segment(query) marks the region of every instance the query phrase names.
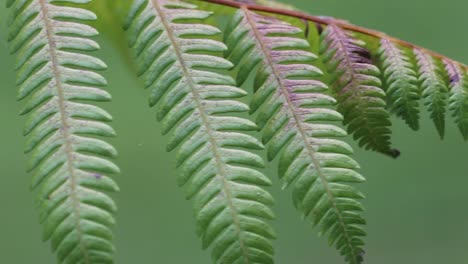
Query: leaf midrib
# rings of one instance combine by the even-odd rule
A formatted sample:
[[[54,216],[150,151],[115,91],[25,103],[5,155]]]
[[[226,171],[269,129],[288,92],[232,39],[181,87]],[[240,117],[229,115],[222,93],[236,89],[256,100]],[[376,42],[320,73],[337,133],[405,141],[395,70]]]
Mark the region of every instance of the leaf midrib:
[[[355,253],[354,247],[352,243],[343,217],[336,204],[335,198],[326,179],[326,178],[321,170],[321,166],[315,155],[314,151],[308,142],[308,138],[304,129],[301,121],[296,112],[296,107],[289,97],[288,94],[288,90],[285,86],[278,69],[277,69],[269,51],[271,51],[264,45],[262,34],[257,30],[255,21],[251,16],[250,12],[247,7],[243,6],[241,9],[244,13],[254,35],[257,43],[265,58],[275,77],[276,81],[280,87],[289,109],[296,125],[299,133],[312,161],[326,192],[332,206],[339,219],[339,222],[344,232],[348,246],[351,250],[351,254],[354,260],[357,260]]]
[[[169,39],[173,45],[175,54],[187,81],[187,85],[189,86],[204,126],[207,132],[207,136],[215,159],[219,176],[221,176],[223,184],[222,185],[223,192],[225,193],[228,206],[232,216],[242,253],[245,264],[250,264],[250,262],[245,244],[243,240],[242,231],[240,226],[240,222],[237,215],[237,211],[234,206],[232,195],[229,190],[228,183],[226,176],[226,172],[224,168],[221,156],[216,146],[217,146],[216,140],[213,135],[206,112],[205,108],[202,103],[198,92],[187,65],[184,60],[179,44],[173,32],[169,22],[165,15],[165,13],[159,5],[158,0],[150,0],[153,7],[159,16],[166,31]]]
[[[66,155],[67,170],[69,174],[70,194],[69,198],[72,200],[72,205],[74,214],[75,228],[81,253],[83,254],[85,264],[92,264],[83,239],[83,235],[80,224],[81,213],[80,210],[80,199],[78,198],[77,183],[77,177],[75,173],[73,163],[74,163],[72,142],[73,142],[69,128],[69,123],[67,119],[67,113],[65,103],[66,101],[61,81],[60,66],[58,62],[58,56],[56,51],[57,47],[56,43],[54,39],[53,27],[51,23],[52,19],[49,14],[48,7],[49,3],[45,0],[38,0],[44,22],[44,28],[46,32],[52,67],[57,92],[59,113],[60,117],[61,127],[59,130],[64,140],[64,147]]]
[[[344,59],[347,65],[346,70],[348,70],[352,76],[350,83],[345,84],[343,88],[344,88],[352,83],[353,87],[358,89],[355,93],[359,95],[359,89],[362,85],[358,82],[354,81],[359,78],[353,78],[357,75],[360,75],[361,73],[355,71],[354,65],[355,63],[351,60],[351,56],[350,52],[344,43],[346,38],[349,38],[343,30],[343,29],[333,24],[328,26],[333,30],[333,34],[337,37],[337,42],[341,49],[344,53]],[[364,121],[366,125],[362,126],[366,130],[368,135],[374,135],[368,138],[374,143],[368,145],[377,150],[380,151],[381,147],[378,140],[379,134],[374,134],[375,130],[369,125],[370,121],[367,115],[359,115]],[[356,108],[361,108],[361,104],[357,104]],[[385,149],[389,147],[384,146]],[[336,55],[332,56],[336,58]],[[360,111],[361,113],[366,111]],[[332,42],[335,40],[331,40]]]
[[[382,44],[388,48],[386,50],[384,46],[384,53],[388,50],[388,58],[393,58],[391,63],[396,64],[397,68],[396,72],[399,74],[399,79],[403,79],[406,84],[402,90],[404,90],[403,96],[400,98],[404,98],[404,104],[406,108],[406,112],[412,124],[418,124],[417,109],[411,105],[412,98],[410,97],[412,85],[414,88],[414,84],[410,82],[405,80],[404,76],[410,76],[409,72],[412,71],[405,64],[401,50],[391,42],[383,38],[382,40],[384,44]],[[396,80],[392,83],[394,83],[398,80]]]

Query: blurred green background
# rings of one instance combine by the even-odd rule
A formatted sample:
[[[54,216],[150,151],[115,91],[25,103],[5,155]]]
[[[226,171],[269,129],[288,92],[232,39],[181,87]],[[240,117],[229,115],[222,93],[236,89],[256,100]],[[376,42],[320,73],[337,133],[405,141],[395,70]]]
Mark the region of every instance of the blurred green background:
[[[413,133],[400,121],[394,120],[394,142],[403,154],[397,161],[377,154],[356,150],[356,157],[362,166],[362,172],[369,180],[359,188],[368,196],[365,202],[368,233],[366,263],[377,264],[464,264],[468,262],[468,143],[464,142],[454,126],[450,125],[445,142],[440,141],[432,124],[425,118],[420,133]],[[103,41],[103,51],[98,55],[110,65],[106,74],[115,101],[105,106],[114,116],[114,125],[119,135],[113,142],[120,152],[118,163],[124,172],[116,178],[122,191],[114,196],[119,205],[118,222],[116,229],[117,263],[134,264],[161,263],[177,264],[182,263],[210,263],[209,253],[201,251],[199,241],[195,234],[191,206],[191,202],[185,201],[182,190],[176,187],[174,165],[174,154],[165,153],[165,138],[160,135],[160,128],[155,119],[154,111],[147,107],[146,94],[111,44]],[[56,263],[48,244],[40,242],[41,233],[33,196],[29,191],[29,176],[25,172],[24,140],[21,134],[24,119],[17,116],[20,106],[15,100],[15,74],[13,70],[14,58],[7,53],[5,11],[3,4],[0,10],[0,121],[0,263],[24,264],[31,263]],[[290,0],[289,3],[314,14],[333,16],[349,20],[356,24],[376,29],[437,51],[464,62],[468,62],[468,34],[466,28],[468,1],[452,0],[306,0]],[[343,262],[336,252],[328,247],[325,239],[319,238],[306,222],[302,222],[293,208],[289,191],[281,192],[277,183],[271,190],[276,199],[277,220],[274,224],[278,232],[276,263],[284,264],[304,264],[315,263],[338,264]],[[266,172],[276,182],[275,167],[271,166]]]

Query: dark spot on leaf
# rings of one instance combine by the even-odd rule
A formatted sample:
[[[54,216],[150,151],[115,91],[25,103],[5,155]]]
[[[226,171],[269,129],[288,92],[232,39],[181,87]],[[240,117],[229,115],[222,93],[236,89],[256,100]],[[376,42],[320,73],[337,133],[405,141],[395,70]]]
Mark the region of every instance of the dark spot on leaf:
[[[457,74],[455,74],[451,76],[450,79],[450,83],[452,84],[456,84],[460,82],[460,76]]]
[[[309,26],[309,22],[307,20],[303,19],[302,20],[302,21],[305,25],[304,34],[305,38],[308,38],[310,29]]]
[[[321,35],[324,29],[322,25],[318,23],[315,23],[317,30],[319,35]]]
[[[361,48],[363,49],[357,49],[353,50],[353,54],[354,53],[359,56],[366,59],[366,60],[370,60],[372,59],[372,55],[371,54],[367,49]]]
[[[94,177],[99,180],[100,179],[102,178],[102,175],[100,174],[94,174]]]

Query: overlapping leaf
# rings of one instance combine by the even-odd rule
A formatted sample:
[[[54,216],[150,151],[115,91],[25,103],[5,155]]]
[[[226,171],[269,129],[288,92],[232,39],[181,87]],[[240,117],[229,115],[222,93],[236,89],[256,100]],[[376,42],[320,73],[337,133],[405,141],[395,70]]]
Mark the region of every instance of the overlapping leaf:
[[[61,5],[65,3],[86,3],[90,0],[13,0],[6,2],[10,8],[10,38],[12,51],[17,53],[18,84],[19,88],[18,98],[26,101],[22,114],[28,115],[24,133],[28,139],[26,152],[30,153],[29,169],[34,171],[32,187],[38,190],[41,213],[41,221],[44,226],[44,238],[50,240],[60,263],[113,263],[113,251],[111,227],[114,223],[115,204],[105,192],[117,191],[118,187],[108,175],[120,171],[109,159],[117,154],[113,147],[95,136],[114,136],[114,130],[104,122],[111,121],[111,116],[103,110],[83,101],[107,101],[111,99],[109,94],[100,88],[106,84],[106,80],[95,71],[106,69],[106,65],[100,60],[83,53],[99,49],[99,45],[88,37],[98,35],[96,30],[84,24],[83,21],[97,19],[93,13],[83,9]]]
[[[371,61],[369,51],[364,48],[364,43],[360,40],[351,36],[349,32],[331,23],[322,34],[321,39],[321,53],[324,61],[332,78],[331,82],[338,100],[338,111],[344,115],[344,124],[347,125],[348,132],[353,135],[355,139],[359,141],[359,146],[391,155],[397,154],[391,150],[390,133],[391,135],[389,114],[386,109],[386,95],[381,87],[382,83],[380,79],[380,71]]]
[[[356,171],[358,164],[348,155],[352,154],[352,148],[341,140],[347,133],[333,124],[342,120],[342,116],[334,110],[335,99],[325,94],[328,87],[316,79],[322,72],[311,64],[317,57],[308,51],[310,47],[307,41],[297,37],[301,30],[275,18],[260,15],[243,8],[235,14],[226,31],[225,41],[229,48],[227,55],[238,68],[238,82],[243,83],[253,71],[257,68],[254,85],[255,93],[251,106],[253,111],[260,109],[257,122],[263,130],[263,141],[268,144],[268,156],[270,160],[280,154],[279,165],[279,174],[285,186],[294,185],[293,190],[294,201],[297,208],[316,225],[320,225],[322,233],[329,233],[329,241],[337,247],[349,263],[362,263],[363,232],[362,226],[365,222],[359,213],[363,209],[358,200],[364,196],[348,184],[361,182],[365,179]]]
[[[221,31],[200,21],[210,16],[209,12],[198,10],[195,6],[186,3],[161,0],[136,0],[133,5],[126,27],[129,33],[131,46],[134,48],[140,68],[140,72],[144,77],[146,85],[151,91],[150,105],[159,104],[158,119],[162,121],[164,133],[172,131],[172,136],[168,145],[169,151],[178,147],[177,164],[180,170],[179,183],[186,186],[187,197],[193,199],[198,232],[202,239],[204,249],[211,246],[214,262],[223,264],[238,263],[273,263],[273,250],[271,242],[275,235],[266,220],[274,218],[270,206],[274,199],[260,187],[270,185],[270,180],[255,169],[264,166],[262,159],[249,151],[263,148],[261,142],[242,132],[257,129],[254,123],[242,118],[234,117],[235,113],[248,111],[248,107],[234,99],[245,95],[244,91],[236,87],[232,78],[222,72],[223,69],[230,69],[233,64],[215,54],[226,49],[225,45],[212,38]]]

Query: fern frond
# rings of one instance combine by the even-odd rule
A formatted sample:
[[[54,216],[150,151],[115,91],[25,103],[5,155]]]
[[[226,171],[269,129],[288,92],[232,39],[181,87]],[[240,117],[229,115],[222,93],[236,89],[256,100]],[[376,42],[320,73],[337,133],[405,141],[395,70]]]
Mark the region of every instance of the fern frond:
[[[342,116],[333,109],[336,100],[326,94],[327,86],[316,79],[322,74],[312,63],[318,57],[308,51],[310,47],[307,41],[296,36],[302,30],[275,18],[260,15],[241,7],[237,12],[227,28],[225,40],[229,47],[227,55],[238,68],[238,82],[243,83],[258,64],[254,86],[255,92],[251,106],[253,111],[260,109],[257,122],[263,130],[263,142],[268,144],[268,158],[272,161],[280,152],[279,173],[285,187],[294,184],[293,193],[295,205],[305,216],[311,218],[314,225],[320,225],[322,234],[329,232],[329,243],[335,245],[346,258],[349,263],[361,263],[364,231],[361,226],[365,222],[359,213],[363,208],[358,201],[363,195],[347,184],[365,181],[363,177],[355,171],[359,165],[348,155],[352,154],[352,148],[341,140],[347,133],[331,123],[342,120]]]
[[[403,49],[397,45],[386,39],[381,39],[380,42],[379,57],[384,81],[384,85],[390,106],[393,112],[407,123],[409,127],[415,130],[419,129],[419,101],[421,94],[418,84],[418,78],[409,57],[405,53]]]
[[[173,131],[167,150],[178,148],[177,166],[180,168],[179,183],[186,186],[187,197],[193,199],[198,232],[202,239],[204,249],[211,246],[214,262],[223,264],[238,263],[273,263],[273,249],[271,241],[275,236],[274,232],[267,222],[274,216],[270,208],[274,199],[261,187],[271,185],[270,180],[256,169],[264,166],[263,159],[249,151],[262,149],[261,142],[242,132],[256,130],[256,125],[245,119],[232,116],[237,113],[248,111],[248,106],[233,99],[246,95],[243,91],[235,86],[234,80],[218,70],[231,69],[232,63],[216,55],[226,49],[225,45],[212,37],[221,31],[200,21],[210,16],[209,12],[199,10],[193,5],[182,2],[159,0],[136,0],[133,5],[126,27],[129,33],[131,45],[135,50],[140,67],[140,73],[145,77],[146,87],[151,89],[150,105],[159,104],[158,119],[162,121],[164,133]]]
[[[431,117],[441,138],[443,138],[445,133],[445,116],[447,104],[448,88],[442,76],[442,69],[441,67],[430,54],[424,52],[416,48],[414,51],[417,61],[419,76],[419,80],[421,84],[422,94],[424,102],[427,107]]]
[[[351,36],[349,32],[331,23],[321,35],[321,43],[320,52],[329,72],[334,80],[331,81],[338,100],[338,111],[344,115],[344,124],[347,125],[348,133],[352,134],[361,147],[392,155],[390,137],[391,132],[390,128],[391,124],[389,114],[386,109],[386,94],[381,87],[380,72],[378,68],[372,63],[369,51],[364,47],[365,43],[358,39]]]
[[[95,136],[114,136],[114,130],[104,122],[111,121],[111,116],[103,110],[84,101],[107,101],[111,99],[110,95],[99,87],[106,85],[106,80],[94,71],[103,70],[107,66],[100,60],[82,52],[98,49],[98,44],[89,38],[98,34],[96,30],[82,23],[82,21],[97,19],[92,12],[79,8],[61,5],[65,3],[85,3],[90,1],[84,0],[14,0],[7,3],[10,8],[10,38],[12,51],[17,53],[18,84],[19,88],[18,98],[26,101],[22,114],[28,114],[24,133],[27,138],[26,152],[30,154],[29,169],[34,172],[32,187],[38,191],[41,214],[40,219],[44,226],[44,239],[50,240],[60,263],[113,263],[112,228],[116,206],[113,201],[106,193],[115,191],[119,188],[108,175],[116,173],[120,170],[108,159],[116,156],[116,151],[113,147]]]
[[[387,78],[397,74],[405,77],[404,82],[413,82],[414,72],[416,72],[418,92],[422,96],[440,135],[443,136],[445,129],[445,113],[447,92],[451,97],[451,85],[448,81],[447,71],[443,71],[444,62],[458,65],[463,72],[468,71],[468,66],[451,59],[443,55],[403,40],[388,35],[384,33],[355,25],[347,21],[327,16],[315,16],[292,9],[278,7],[266,4],[259,0],[236,1],[230,0],[201,0],[199,1],[237,8],[246,8],[250,10],[281,16],[281,19],[288,18],[294,18],[303,21],[311,21],[317,28],[320,34],[326,28],[341,32],[345,39],[341,39],[341,44],[352,43],[349,45],[339,45],[342,51],[349,51],[345,53],[326,48],[331,47],[332,41],[323,42],[321,54],[325,54],[332,77],[331,81],[334,81],[335,92],[339,94],[343,86],[355,86],[350,84],[359,83],[364,75],[369,75],[374,83],[370,85],[364,85],[366,93],[370,88],[378,88],[372,96],[366,96],[361,93],[356,96],[342,98],[338,97],[340,106],[343,98],[349,102],[338,109],[345,115],[345,123],[349,123],[348,129],[360,143],[364,147],[386,153],[394,157],[398,156],[400,152],[389,148],[390,141],[388,113],[384,109],[385,101],[389,103],[389,108],[408,123],[411,128],[417,129],[419,113],[415,112],[410,113],[409,109],[417,109],[416,91],[413,85],[403,88],[402,81],[391,80]],[[391,76],[387,70],[387,77],[380,81],[380,76],[372,64],[380,60],[378,66],[382,67],[384,47],[381,42],[387,42],[388,52],[395,48],[394,52],[400,53],[401,57],[387,62],[386,67],[395,68],[399,61],[404,60],[405,64],[410,63],[410,70],[406,65],[401,69],[409,72],[397,71]],[[345,72],[342,67],[341,71],[337,67],[341,65],[334,59],[338,57],[348,57],[344,55],[351,56],[347,64],[352,65],[353,61],[362,68],[372,68],[353,82],[336,85],[342,76],[346,76]],[[364,104],[366,109],[371,102],[377,106],[372,110],[358,116],[367,121],[384,120],[377,124],[365,124],[359,129],[355,127],[360,123],[355,121],[353,114],[358,115],[359,108],[348,107],[355,101],[362,97],[366,99]],[[461,102],[464,96],[459,93],[457,103],[458,113],[455,121],[461,130],[462,117],[467,115]],[[363,129],[367,127],[377,127],[374,131],[374,135],[369,135],[369,129]],[[227,9],[218,8],[223,14],[228,15]],[[391,94],[387,96],[385,92],[390,86],[393,88],[388,90]],[[372,113],[377,114],[372,118],[365,118]],[[307,35],[309,27],[307,23],[305,29]],[[328,29],[323,36],[328,35]],[[430,69],[432,63],[435,69]],[[374,49],[377,45],[381,49]],[[384,82],[383,86],[378,82]],[[435,70],[436,74],[430,73]]]
[[[464,139],[468,141],[468,76],[466,71],[458,64],[448,60],[443,60],[444,65],[449,78],[449,84],[450,88],[449,95],[449,109],[452,113],[452,115]]]

